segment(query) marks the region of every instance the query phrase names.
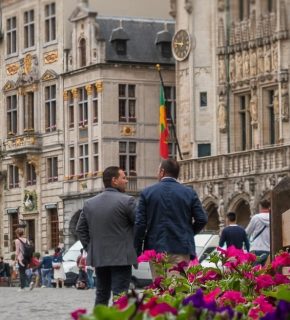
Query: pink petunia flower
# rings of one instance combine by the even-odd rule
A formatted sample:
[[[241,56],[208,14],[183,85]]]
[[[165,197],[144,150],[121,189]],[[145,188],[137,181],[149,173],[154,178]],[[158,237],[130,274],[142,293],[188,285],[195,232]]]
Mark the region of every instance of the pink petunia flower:
[[[242,296],[241,292],[233,290],[227,290],[229,291],[225,291],[223,295],[221,296],[220,301],[223,305],[228,305],[226,304],[234,305],[234,306],[241,303],[245,303],[246,301],[246,299]]]
[[[270,275],[266,274],[261,274],[263,275],[259,275],[256,279],[256,290],[259,291],[264,288],[267,288],[275,284],[275,283],[273,279]]]
[[[177,315],[177,310],[175,308],[164,302],[163,302],[156,305],[151,309],[149,311],[150,316],[154,317],[160,315],[167,313],[170,313],[174,315]]]
[[[125,309],[128,305],[128,297],[126,296],[122,296],[114,302],[114,305],[120,310],[121,310]]]
[[[188,268],[189,266],[189,268],[200,264],[197,258],[194,259],[189,261]]]
[[[253,319],[254,320],[260,319],[263,315],[269,312],[273,312],[275,309],[271,303],[269,303],[265,296],[262,295],[258,297],[253,301],[253,307],[250,309],[248,314],[249,318]]]
[[[277,273],[277,274],[274,275],[274,281],[276,285],[285,284],[290,283],[290,279],[286,276],[282,274]]]
[[[72,319],[77,320],[79,320],[81,315],[82,315],[86,314],[87,310],[85,309],[77,309],[71,313],[71,315]]]
[[[152,260],[156,257],[156,251],[154,250],[147,250],[143,252],[144,253],[140,255],[137,260],[139,262],[137,263],[144,262],[148,262]]]
[[[288,252],[283,252],[281,253],[275,257],[271,264],[272,268],[275,270],[280,267],[286,266],[290,266],[290,253]]]
[[[205,302],[209,303],[210,302],[215,301],[216,297],[223,291],[218,287],[216,288],[207,294],[204,294],[203,298]]]

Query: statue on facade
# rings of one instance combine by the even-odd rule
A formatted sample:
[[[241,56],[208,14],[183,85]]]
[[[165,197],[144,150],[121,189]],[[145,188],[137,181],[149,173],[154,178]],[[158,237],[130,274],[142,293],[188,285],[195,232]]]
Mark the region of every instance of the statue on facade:
[[[278,90],[275,90],[274,94],[273,105],[274,115],[277,116],[279,115],[279,94]]]
[[[281,93],[282,99],[281,104],[281,111],[283,120],[288,120],[289,118],[289,96],[288,92],[287,83],[283,83],[282,86]]]
[[[258,121],[258,100],[256,92],[256,90],[252,90],[252,93],[250,103],[250,107],[251,123],[252,125],[256,125]]]
[[[274,43],[272,47],[272,66],[273,70],[277,70],[278,68],[278,47],[277,43]]]
[[[244,78],[248,78],[250,73],[250,59],[248,51],[245,51],[244,57],[243,68],[243,76]]]
[[[268,45],[266,47],[265,57],[265,61],[264,68],[265,73],[270,73],[271,71],[271,47],[272,46]]]
[[[218,123],[220,132],[226,132],[227,124],[227,115],[225,103],[223,94],[219,96],[218,113]]]
[[[218,65],[219,69],[218,67],[219,77],[219,83],[225,83],[226,79],[225,63],[223,57],[219,59]]]
[[[257,73],[257,59],[256,50],[254,49],[252,49],[250,55],[250,75],[251,77],[255,77]]]
[[[263,74],[264,72],[264,55],[263,48],[260,47],[258,50],[258,74]]]
[[[237,53],[236,64],[236,79],[237,81],[241,81],[243,76],[243,61],[242,56],[240,52]]]

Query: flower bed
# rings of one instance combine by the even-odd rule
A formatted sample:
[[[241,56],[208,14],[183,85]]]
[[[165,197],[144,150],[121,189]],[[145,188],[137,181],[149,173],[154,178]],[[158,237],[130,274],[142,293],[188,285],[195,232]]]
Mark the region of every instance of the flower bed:
[[[85,310],[76,310],[71,316],[77,320],[134,319],[138,320],[145,319],[178,319],[182,320],[191,319],[245,319],[286,320],[290,319],[290,279],[281,273],[281,267],[290,265],[290,253],[281,251],[267,267],[255,265],[256,259],[255,255],[231,247],[226,250],[219,248],[217,252],[211,255],[210,261],[217,267],[203,267],[195,260],[188,263],[182,262],[175,266],[169,265],[167,255],[158,253],[152,250],[146,252],[138,258],[138,262],[149,261],[155,263],[159,276],[143,293],[130,292],[122,296],[110,307],[100,305],[95,308],[93,314],[87,315]]]

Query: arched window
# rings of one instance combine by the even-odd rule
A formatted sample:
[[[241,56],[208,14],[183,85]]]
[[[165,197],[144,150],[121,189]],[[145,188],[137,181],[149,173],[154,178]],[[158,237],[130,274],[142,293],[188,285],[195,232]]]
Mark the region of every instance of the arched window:
[[[80,55],[80,67],[86,66],[86,41],[83,37],[80,41],[79,49]]]

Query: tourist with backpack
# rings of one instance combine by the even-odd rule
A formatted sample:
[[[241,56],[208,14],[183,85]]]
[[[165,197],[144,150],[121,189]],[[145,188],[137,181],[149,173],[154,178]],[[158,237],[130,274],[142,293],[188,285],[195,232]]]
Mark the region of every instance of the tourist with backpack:
[[[24,235],[24,229],[22,228],[17,228],[15,232],[16,236],[15,242],[16,252],[16,261],[18,265],[20,278],[20,289],[17,291],[23,291],[25,287],[27,282],[26,269],[31,261],[33,253],[33,248],[30,244],[28,240]]]

